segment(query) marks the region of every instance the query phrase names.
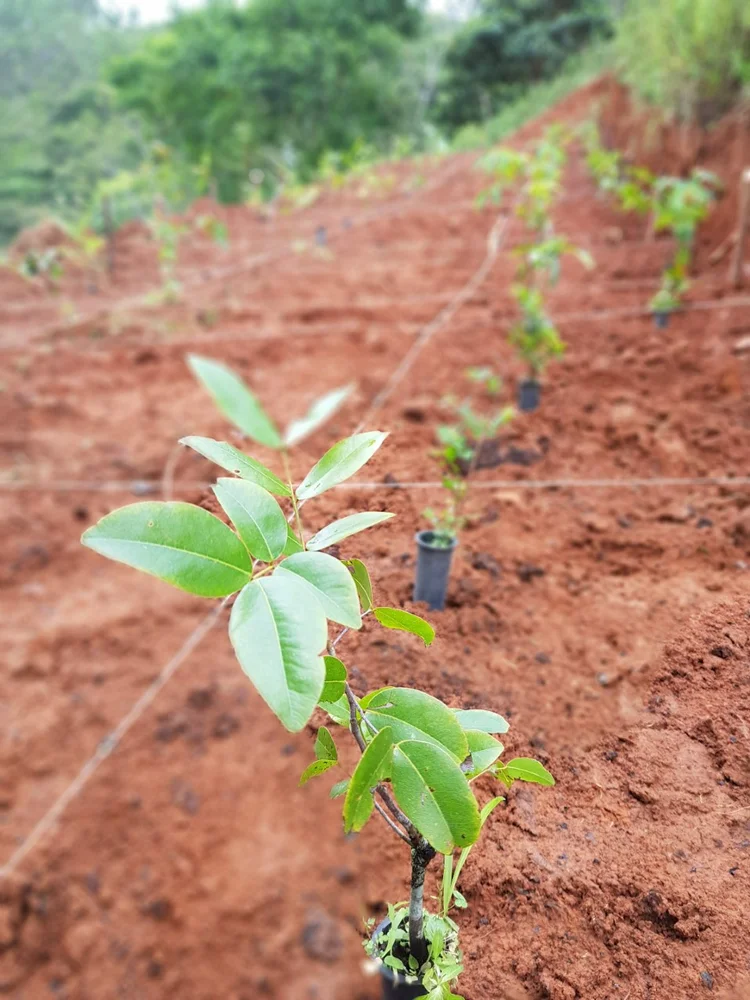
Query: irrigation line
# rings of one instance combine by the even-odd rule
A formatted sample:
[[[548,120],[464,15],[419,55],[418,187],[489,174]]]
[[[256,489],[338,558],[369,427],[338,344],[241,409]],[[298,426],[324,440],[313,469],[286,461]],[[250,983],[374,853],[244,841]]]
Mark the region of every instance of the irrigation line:
[[[706,486],[750,486],[750,476],[729,476],[725,476],[610,478],[515,479],[472,481],[472,490],[505,489],[610,489]],[[64,480],[45,482],[20,480],[0,483],[0,492],[90,492],[113,493],[128,492],[140,496],[156,495],[163,489],[163,480],[114,480],[108,481]],[[338,490],[416,490],[444,489],[442,481],[355,481],[340,484],[332,488]],[[180,491],[206,490],[213,485],[213,481],[184,481],[175,484]]]
[[[114,751],[132,727],[152,703],[181,665],[199,645],[203,639],[218,621],[229,600],[225,598],[208,613],[163,668],[155,679],[141,695],[111,733],[101,740],[95,752],[80,769],[76,776],[10,857],[0,870],[0,878],[11,875],[22,861],[42,840],[53,828],[68,806],[80,793],[100,766]]]
[[[24,858],[37,846],[63,815],[69,804],[80,794],[103,761],[111,755],[131,728],[137,722],[180,667],[217,622],[232,596],[222,599],[196,627],[154,680],[133,705],[111,733],[100,742],[95,752],[85,763],[74,778],[0,870],[0,877],[10,875]],[[435,318],[427,324],[391,376],[385,387],[374,399],[353,433],[358,433],[371,418],[384,404],[415,362],[419,353],[429,342],[438,330],[447,324],[463,303],[487,276],[499,250],[502,235],[506,229],[509,217],[500,215],[489,233],[485,258],[471,279],[457,294],[453,302],[441,310]]]

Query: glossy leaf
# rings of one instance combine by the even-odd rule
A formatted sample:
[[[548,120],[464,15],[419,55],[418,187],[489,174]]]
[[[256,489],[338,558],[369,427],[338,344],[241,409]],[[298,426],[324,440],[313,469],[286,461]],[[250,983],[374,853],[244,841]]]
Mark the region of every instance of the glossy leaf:
[[[336,765],[337,761],[329,759],[318,759],[308,766],[300,777],[299,786],[303,786],[314,777],[321,776]]]
[[[357,434],[338,442],[330,449],[310,471],[297,489],[297,497],[302,500],[310,499],[347,480],[361,468],[381,446],[388,434],[373,431]]]
[[[329,794],[331,799],[335,799],[340,797],[346,793],[350,783],[350,779],[346,778],[336,783],[331,789]]]
[[[461,726],[466,730],[477,730],[491,734],[503,734],[508,732],[510,726],[503,717],[496,713],[485,710],[456,710],[455,715]]]
[[[411,740],[426,741],[447,750],[460,764],[468,756],[468,744],[466,736],[451,710],[441,702],[427,693],[409,688],[386,688],[369,696],[366,702],[365,718],[372,728],[379,731],[386,727],[392,727],[394,741]]]
[[[308,550],[321,550],[337,543],[348,537],[391,518],[396,515],[385,512],[363,512],[344,517],[326,526],[313,536],[307,543]]]
[[[344,695],[347,676],[347,671],[345,666],[342,661],[333,656],[325,656],[324,661],[326,674],[324,687],[321,696],[321,702],[329,703],[336,702]]]
[[[295,554],[304,551],[304,547],[295,533],[291,525],[287,523],[287,538],[284,549],[282,554],[286,556]]]
[[[290,448],[311,434],[334,415],[353,390],[353,384],[332,391],[320,397],[313,403],[305,416],[291,422],[286,431],[284,437],[285,444]]]
[[[287,729],[298,732],[305,726],[319,700],[325,678],[325,668],[321,654],[327,641],[327,621],[317,601],[309,601],[307,589],[290,574],[280,578],[275,574],[252,582],[241,592],[232,609],[229,630],[230,639],[242,667],[262,697]]]
[[[242,479],[220,478],[213,490],[219,502],[233,523],[241,539],[251,554],[263,562],[270,563],[281,554],[286,544],[288,535],[286,519],[276,500],[266,491],[254,483]]]
[[[334,741],[328,729],[324,726],[319,728],[314,747],[315,754],[318,761],[327,760],[336,762],[338,759],[338,752]]]
[[[535,783],[550,787],[556,783],[553,777],[537,760],[529,758],[515,758],[504,765],[505,772],[512,779]]]
[[[480,830],[480,816],[476,801],[458,763],[446,750],[431,743],[409,740],[400,743],[394,748],[391,766],[391,781],[398,804],[419,831],[438,852],[445,854],[451,853],[456,847],[467,848],[477,840]]]
[[[182,502],[144,502],[123,507],[107,515],[83,534],[82,543],[103,555],[155,576],[190,593],[206,597],[224,597],[239,590],[249,581],[252,571],[251,560],[245,547],[231,529],[218,518],[202,508]]]
[[[478,730],[466,730],[466,736],[473,767],[467,772],[467,778],[472,779],[490,768],[500,756],[503,750],[503,745],[489,734]]]
[[[372,790],[384,776],[390,766],[393,749],[393,738],[392,731],[386,727],[378,733],[363,753],[353,774],[347,792],[343,812],[346,832],[361,830],[371,815],[374,806]]]
[[[285,559],[277,568],[274,575],[291,576],[301,581],[308,590],[319,602],[327,618],[333,621],[357,630],[362,626],[355,584],[350,574],[340,561],[329,555],[318,552],[302,552]]]
[[[195,376],[207,390],[224,416],[231,421],[246,435],[260,444],[273,449],[282,449],[283,442],[277,429],[262,407],[259,401],[242,380],[231,368],[217,361],[197,355],[188,355],[187,363]]]
[[[405,631],[415,635],[422,639],[427,647],[431,644],[435,636],[435,630],[427,621],[418,616],[400,609],[381,607],[374,609],[374,614],[377,620],[384,626],[390,629]]]
[[[198,436],[190,436],[181,439],[180,443],[192,449],[225,470],[233,473],[243,479],[254,483],[276,496],[291,496],[291,488],[259,462],[228,443]]]
[[[345,561],[345,564],[351,573],[356,586],[362,612],[364,613],[371,610],[373,606],[373,599],[372,586],[367,568],[360,560],[356,559]]]

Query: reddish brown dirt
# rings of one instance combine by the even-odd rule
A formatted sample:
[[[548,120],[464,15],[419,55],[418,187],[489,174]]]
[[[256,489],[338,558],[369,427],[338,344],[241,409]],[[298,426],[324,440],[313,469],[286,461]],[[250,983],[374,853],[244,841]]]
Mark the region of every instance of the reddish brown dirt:
[[[687,1000],[704,994],[744,996],[750,951],[750,598],[750,489],[732,483],[721,486],[489,488],[472,492],[475,519],[457,553],[450,598],[433,648],[368,627],[342,645],[358,691],[388,683],[421,685],[454,705],[488,705],[510,717],[509,752],[543,758],[559,779],[555,790],[514,789],[467,865],[461,886],[470,907],[460,918],[468,968],[460,984],[467,1000]],[[402,185],[376,201],[339,191],[301,213],[264,221],[246,209],[226,210],[233,245],[226,255],[198,239],[186,247],[180,269],[185,294],[173,305],[145,303],[142,294],[158,285],[153,245],[137,225],[118,235],[116,273],[89,292],[85,275],[66,276],[55,293],[2,272],[0,435],[6,482],[117,480],[111,491],[28,489],[2,492],[4,663],[0,676],[0,864],[10,855],[205,613],[207,605],[81,549],[79,531],[105,512],[158,487],[128,482],[158,480],[179,435],[230,433],[185,370],[184,353],[193,348],[235,364],[280,420],[298,414],[315,394],[354,378],[358,387],[338,417],[295,456],[300,474],[335,437],[351,431],[421,329],[471,276],[484,256],[492,215],[471,206],[483,182],[468,156],[394,169]],[[58,827],[0,887],[0,993],[23,1000],[172,1000],[373,1000],[378,990],[362,969],[361,920],[404,895],[408,859],[374,821],[360,837],[347,840],[324,780],[297,790],[297,777],[311,757],[310,734],[285,735],[241,675],[223,629],[215,629],[70,806]],[[671,246],[643,243],[642,223],[620,218],[595,192],[575,156],[557,216],[560,229],[595,253],[594,275],[568,268],[553,303],[570,350],[549,372],[541,411],[516,421],[508,440],[543,456],[530,469],[509,465],[479,473],[477,481],[725,476],[748,474],[748,307],[734,305],[681,315],[663,333],[647,317],[579,314],[642,305],[649,298]],[[330,492],[304,511],[311,528],[358,509],[391,509],[396,520],[341,547],[366,559],[382,602],[410,606],[414,532],[434,490],[399,490],[391,483],[437,478],[430,451],[445,392],[462,393],[467,364],[498,364],[511,386],[520,371],[505,343],[513,261],[505,251],[488,279],[435,339],[376,418],[392,435],[365,475],[380,486]],[[200,502],[209,464],[184,453],[177,468],[177,495]],[[693,298],[721,301],[724,265],[696,274]],[[598,84],[547,116],[583,115],[608,84]],[[332,254],[291,248],[327,224]],[[66,300],[81,316],[60,318]],[[523,237],[513,222],[506,248]],[[404,191],[417,170],[425,183]]]

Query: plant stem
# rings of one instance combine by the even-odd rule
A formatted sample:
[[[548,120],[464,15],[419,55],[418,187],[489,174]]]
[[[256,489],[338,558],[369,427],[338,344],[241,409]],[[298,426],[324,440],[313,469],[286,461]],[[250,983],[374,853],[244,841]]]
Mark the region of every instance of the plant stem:
[[[427,945],[424,935],[424,881],[427,867],[437,852],[430,845],[423,841],[420,845],[413,847],[412,856],[411,890],[409,908],[409,952],[421,966],[427,961],[428,955]]]
[[[291,475],[287,449],[283,449],[282,456],[285,473],[291,493],[291,499],[299,540],[303,548],[306,549],[300,513]]]

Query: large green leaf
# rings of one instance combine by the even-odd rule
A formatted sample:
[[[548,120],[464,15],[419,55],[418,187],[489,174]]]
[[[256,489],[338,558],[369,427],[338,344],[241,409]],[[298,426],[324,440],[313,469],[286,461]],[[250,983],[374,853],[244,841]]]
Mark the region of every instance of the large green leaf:
[[[466,730],[466,736],[472,763],[471,769],[466,772],[467,778],[472,779],[490,768],[500,756],[503,750],[503,745],[490,734],[477,730]]]
[[[460,764],[468,755],[468,744],[466,736],[451,710],[441,702],[427,693],[409,688],[397,688],[393,687],[381,690],[370,696],[366,703],[365,718],[372,728],[379,731],[386,727],[392,727],[394,741],[417,740],[429,742],[449,751]]]
[[[353,629],[358,629],[362,626],[356,587],[350,573],[340,561],[329,555],[318,552],[301,552],[285,559],[276,569],[275,575],[292,576],[302,581],[309,591],[318,600],[328,619]]]
[[[504,772],[512,779],[535,783],[546,786],[553,786],[555,781],[552,775],[536,760],[529,758],[515,758],[504,765]]]
[[[240,537],[251,554],[263,562],[270,563],[282,553],[287,542],[288,534],[287,521],[276,500],[264,489],[252,482],[241,479],[220,478],[213,490],[219,502],[235,526]]]
[[[83,534],[82,543],[103,555],[153,575],[190,593],[206,597],[223,597],[240,590],[249,580],[252,572],[250,557],[242,542],[221,520],[202,508],[182,502],[154,502],[136,503],[119,509],[107,515]]]
[[[438,852],[449,855],[456,847],[463,848],[471,846],[478,838],[481,827],[478,806],[460,766],[446,750],[434,744],[413,740],[398,743],[394,749],[391,764],[391,780],[398,804],[417,829]]]
[[[385,775],[389,767],[393,746],[393,734],[389,728],[382,729],[368,746],[360,759],[349,784],[343,810],[345,832],[358,831],[364,826],[373,810],[373,797],[372,790]]]
[[[325,684],[321,696],[321,702],[329,703],[336,702],[344,695],[347,676],[347,671],[343,662],[339,659],[333,656],[325,656],[324,661],[326,673]]]
[[[291,496],[291,488],[259,462],[228,443],[198,436],[189,436],[181,439],[180,443],[192,449],[227,471],[256,484],[276,496]]]
[[[277,429],[262,407],[260,403],[238,375],[229,367],[215,360],[195,355],[188,355],[187,362],[195,377],[202,383],[214,400],[219,410],[242,431],[249,437],[262,445],[275,449],[282,449],[283,442]]]
[[[385,627],[396,630],[405,631],[420,637],[427,647],[431,644],[435,636],[435,630],[427,621],[412,613],[399,609],[382,607],[374,609],[373,613],[378,621]]]
[[[315,534],[307,543],[308,550],[321,550],[337,543],[350,536],[391,518],[396,515],[385,512],[363,512],[347,516],[331,523]]]
[[[503,717],[496,713],[486,710],[456,710],[455,715],[457,720],[465,730],[477,730],[492,734],[503,734],[508,732],[510,726]]]
[[[229,635],[241,666],[271,709],[289,731],[300,731],[310,718],[320,697],[325,678],[325,668],[321,654],[327,642],[327,625],[325,616],[318,602],[309,599],[307,588],[290,574],[280,578],[275,575],[252,582],[243,589],[233,607],[230,620]]]
[[[353,384],[330,391],[315,400],[305,416],[290,423],[284,435],[285,444],[290,448],[311,434],[329,419],[337,411],[353,390]]]
[[[364,563],[357,559],[343,561],[349,569],[354,580],[363,613],[372,609],[373,605],[373,595],[372,586],[368,571]]]
[[[386,433],[372,431],[354,435],[339,442],[332,447],[309,472],[296,491],[299,499],[304,500],[317,496],[348,479],[362,467],[380,447],[387,436]]]

